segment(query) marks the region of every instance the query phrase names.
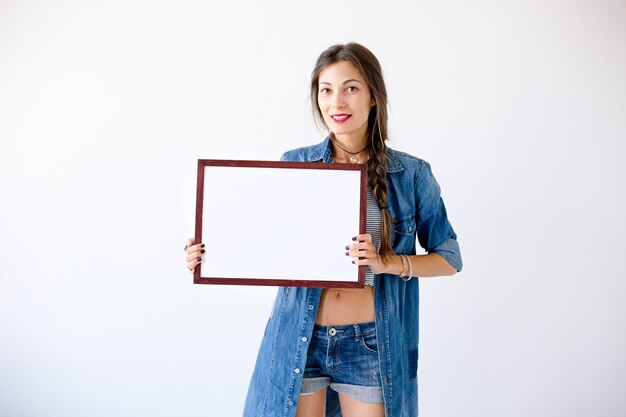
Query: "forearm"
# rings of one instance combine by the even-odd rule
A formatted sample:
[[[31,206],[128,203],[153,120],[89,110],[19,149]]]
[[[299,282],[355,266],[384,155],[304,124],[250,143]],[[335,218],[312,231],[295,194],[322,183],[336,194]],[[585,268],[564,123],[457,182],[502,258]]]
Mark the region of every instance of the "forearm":
[[[411,263],[413,276],[420,277],[420,278],[427,277],[448,276],[453,275],[457,272],[456,268],[451,265],[441,256],[435,253],[428,253],[430,254],[418,255],[412,255],[408,256],[408,259]],[[400,275],[403,269],[403,265],[401,257],[398,255],[393,255],[389,259],[383,272],[395,275]],[[408,274],[408,268],[404,272]]]
[[[411,273],[411,276],[420,277],[430,277],[454,275],[457,271],[457,267],[454,266],[441,255],[434,251],[423,255],[405,255],[411,264],[405,269],[400,255],[392,255],[385,262],[372,243],[371,235],[367,234],[361,234],[352,239],[357,242],[346,246],[346,255],[353,258],[352,263],[356,265],[365,265],[369,266],[370,270],[376,274],[386,273],[395,275],[399,275],[404,271],[407,276]],[[440,244],[439,250],[445,249],[449,251],[451,248],[443,248]]]

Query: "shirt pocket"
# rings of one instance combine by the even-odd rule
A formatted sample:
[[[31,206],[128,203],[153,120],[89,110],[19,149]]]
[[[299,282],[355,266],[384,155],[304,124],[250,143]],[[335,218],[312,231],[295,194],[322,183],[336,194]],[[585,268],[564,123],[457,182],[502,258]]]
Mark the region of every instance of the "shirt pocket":
[[[396,234],[403,235],[414,235],[416,230],[416,223],[414,214],[409,216],[406,216],[400,219],[397,219],[394,224],[394,227]]]
[[[411,253],[415,244],[416,223],[414,215],[409,215],[395,220],[393,230],[394,234],[393,239],[395,253]]]

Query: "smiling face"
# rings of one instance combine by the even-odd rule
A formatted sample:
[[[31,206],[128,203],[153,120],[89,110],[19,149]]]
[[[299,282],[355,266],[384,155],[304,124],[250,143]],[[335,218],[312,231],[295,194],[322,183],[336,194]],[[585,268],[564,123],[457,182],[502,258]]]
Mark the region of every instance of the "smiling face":
[[[374,103],[368,86],[362,75],[352,63],[345,61],[340,61],[324,68],[320,73],[318,85],[318,96],[317,103],[326,125],[338,140],[345,144],[361,148],[365,141],[370,111]]]

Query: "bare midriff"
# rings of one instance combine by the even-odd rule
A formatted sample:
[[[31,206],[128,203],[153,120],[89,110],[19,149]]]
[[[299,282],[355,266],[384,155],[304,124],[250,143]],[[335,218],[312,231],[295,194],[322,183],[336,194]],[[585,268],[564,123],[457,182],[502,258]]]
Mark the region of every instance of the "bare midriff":
[[[330,288],[324,289],[322,293],[316,319],[316,324],[328,326],[333,325],[341,325],[370,322],[374,320],[375,316],[374,309],[374,295],[372,286],[367,286],[364,288],[360,289]]]

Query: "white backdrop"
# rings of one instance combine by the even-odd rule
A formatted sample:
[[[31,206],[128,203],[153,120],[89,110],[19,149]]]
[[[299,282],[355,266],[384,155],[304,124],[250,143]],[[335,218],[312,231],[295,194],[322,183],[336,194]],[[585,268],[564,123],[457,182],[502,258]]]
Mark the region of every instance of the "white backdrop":
[[[185,239],[193,234],[196,160],[202,158],[278,159],[284,150],[317,142],[325,135],[314,128],[307,99],[308,78],[317,54],[333,43],[357,40],[370,48],[382,62],[389,88],[392,146],[431,161],[463,251],[465,270],[455,277],[421,280],[420,415],[428,417],[626,416],[625,190],[626,112],[626,5],[622,0],[452,1],[373,2],[369,1],[319,2],[93,1],[0,0],[0,415],[10,417],[238,416],[276,288],[196,286],[182,264]]]

